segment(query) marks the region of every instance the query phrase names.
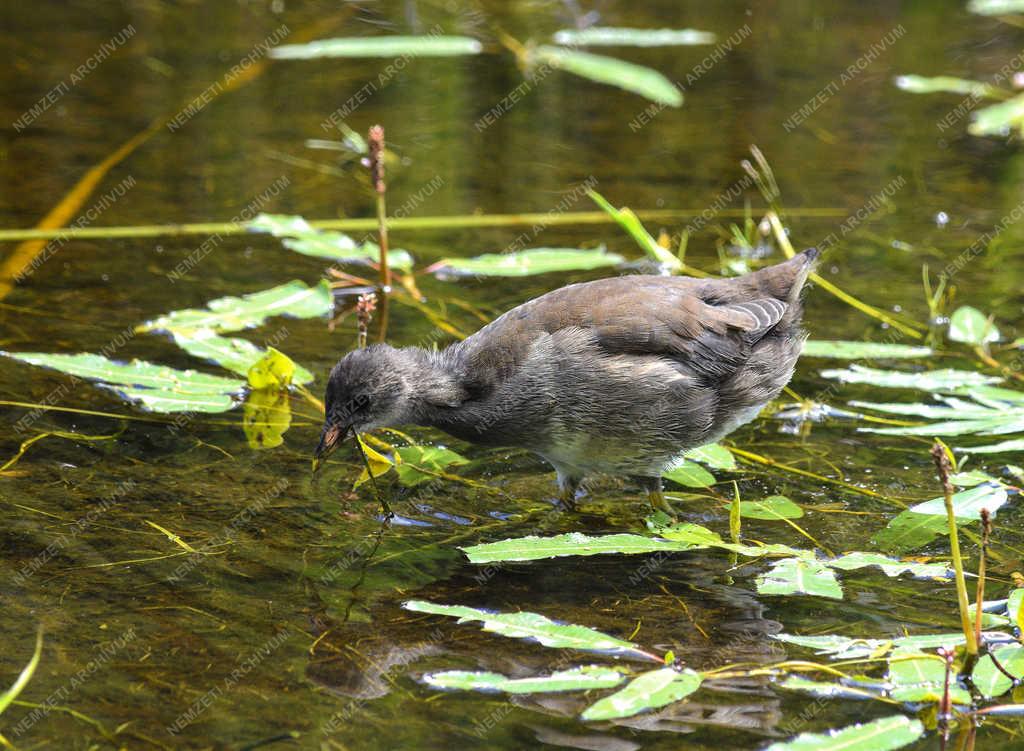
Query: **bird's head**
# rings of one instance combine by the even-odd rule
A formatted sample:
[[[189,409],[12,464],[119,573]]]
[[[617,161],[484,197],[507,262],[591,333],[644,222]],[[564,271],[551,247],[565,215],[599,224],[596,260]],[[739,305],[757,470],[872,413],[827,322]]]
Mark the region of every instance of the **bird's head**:
[[[410,421],[414,407],[413,368],[403,352],[384,344],[379,344],[347,353],[332,369],[327,384],[324,403],[326,416],[319,444],[315,451],[314,466],[318,466],[351,432],[359,432]]]

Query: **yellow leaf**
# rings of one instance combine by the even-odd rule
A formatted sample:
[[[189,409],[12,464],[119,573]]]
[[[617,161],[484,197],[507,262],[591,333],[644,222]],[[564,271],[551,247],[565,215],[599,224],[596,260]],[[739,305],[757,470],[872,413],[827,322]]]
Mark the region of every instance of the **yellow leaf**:
[[[255,390],[268,389],[282,389],[290,385],[292,377],[296,367],[294,362],[286,355],[270,346],[266,353],[249,368],[247,375],[249,385]]]
[[[291,417],[289,396],[287,392],[265,389],[251,391],[247,396],[243,408],[243,430],[250,448],[257,449],[272,448],[283,444],[283,434],[290,428]]]
[[[392,467],[401,462],[400,457],[394,452],[395,461],[380,453],[363,441],[362,437],[357,434],[356,439],[365,455],[368,465],[375,478],[386,474]],[[365,465],[359,477],[356,481],[354,487],[358,487],[370,479],[370,476]]]

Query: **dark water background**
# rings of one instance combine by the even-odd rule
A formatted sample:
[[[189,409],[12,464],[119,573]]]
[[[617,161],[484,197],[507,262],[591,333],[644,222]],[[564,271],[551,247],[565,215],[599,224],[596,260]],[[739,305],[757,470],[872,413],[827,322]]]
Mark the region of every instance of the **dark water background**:
[[[828,728],[888,713],[882,705],[810,701],[757,681],[711,683],[683,705],[616,725],[587,727],[574,719],[583,706],[576,694],[522,698],[429,691],[415,677],[430,668],[467,667],[524,675],[553,669],[560,653],[402,611],[404,598],[534,611],[674,651],[698,669],[739,661],[775,661],[786,652],[768,633],[833,631],[864,636],[957,627],[952,587],[858,572],[843,576],[846,600],[759,598],[752,579],[764,565],[736,568],[718,551],[674,555],[640,578],[641,559],[604,557],[482,570],[467,563],[456,545],[527,534],[544,518],[547,532],[638,530],[645,502],[636,489],[611,479],[598,484],[580,515],[549,518],[552,473],[529,455],[450,444],[474,461],[461,474],[491,489],[441,482],[418,494],[384,483],[399,513],[419,523],[389,529],[368,561],[378,530],[372,494],[348,490],[357,465],[346,453],[312,486],[308,459],[319,429],[313,408],[300,403],[281,448],[255,453],[243,440],[239,412],[199,417],[175,433],[162,418],[132,421],[51,412],[35,428],[117,436],[97,443],[44,438],[0,482],[0,674],[7,685],[30,655],[37,623],[45,627],[45,658],[22,699],[61,704],[96,720],[124,746],[239,748],[294,731],[302,748],[521,748],[540,744],[616,751],[637,748],[757,748],[797,730]],[[347,118],[358,132],[380,121],[400,162],[390,171],[390,206],[415,201],[411,216],[547,211],[588,178],[614,203],[641,209],[703,209],[743,177],[739,163],[757,143],[775,169],[797,247],[819,243],[895,180],[903,187],[830,250],[823,275],[873,305],[927,319],[920,266],[941,267],[1023,200],[1020,154],[1004,141],[966,136],[965,122],[939,127],[960,96],[917,97],[894,88],[894,74],[948,74],[988,80],[1019,52],[1023,31],[966,12],[958,2],[608,2],[597,3],[602,25],[706,29],[725,39],[747,26],[750,34],[691,85],[682,109],[665,109],[637,128],[649,103],[641,97],[556,72],[488,129],[473,125],[524,80],[508,54],[413,61]],[[432,27],[494,39],[480,12],[459,2],[341,3],[37,2],[1,8],[0,227],[31,227],[93,166],[151,122],[202,92],[284,23],[291,36],[319,26],[318,36],[426,32]],[[334,137],[319,125],[387,65],[372,59],[272,63],[252,81],[224,94],[173,132],[163,128],[107,174],[87,206],[125,179],[136,184],[94,222],[101,226],[227,221],[282,176],[289,184],[264,210],[316,218],[373,215],[365,180],[304,140]],[[205,239],[191,236],[69,242],[2,302],[0,349],[96,352],[130,326],[166,311],[322,274],[323,262],[289,252],[268,236],[228,237],[189,275],[171,284],[166,275]],[[907,501],[936,495],[925,442],[859,434],[847,422],[817,427],[800,439],[761,419],[732,436],[735,445]],[[864,549],[894,505],[786,474],[746,466],[736,477],[745,498],[783,492],[811,509],[800,524],[831,550]],[[1022,317],[1020,228],[1014,226],[956,277],[957,299],[993,313],[1011,340]],[[259,343],[286,329],[280,348],[322,378],[355,339],[351,319],[330,333],[321,320],[276,319],[243,334]],[[584,274],[505,281],[420,282],[428,298],[464,300],[489,315]],[[15,706],[0,725],[20,748],[104,748],[102,731],[65,711],[51,711],[17,737],[11,730],[29,711]],[[501,250],[523,227],[393,233],[420,261]],[[574,22],[569,2],[490,2],[482,12],[518,39],[541,39]],[[884,338],[878,324],[816,289],[808,300],[806,320],[814,338]],[[39,402],[68,380],[60,375],[0,358],[0,395],[7,400]],[[133,37],[19,133],[12,123],[129,24]],[[609,225],[547,228],[530,244],[607,247],[637,259],[633,241]],[[606,50],[685,80],[713,47]],[[783,123],[895,28],[900,36],[795,129]],[[139,335],[117,354],[191,368],[196,362],[160,336]],[[393,343],[446,342],[416,310],[394,307]],[[59,405],[147,417],[82,383],[60,393]],[[997,572],[1005,579],[1021,551],[1019,511],[1000,513]],[[676,502],[684,518],[724,531],[728,513],[707,497]],[[827,388],[820,360],[803,360],[791,387],[805,397]],[[717,270],[714,236],[707,230],[690,240],[689,263]],[[11,428],[26,410],[3,407],[0,458],[15,454],[20,441]],[[800,545],[795,531],[751,520],[750,536]],[[190,556],[146,521],[161,525],[210,555]],[[480,323],[468,311],[449,305],[450,320],[468,332]],[[869,392],[847,385],[831,398],[838,405]],[[994,728],[980,740],[1004,749],[1014,742]],[[176,735],[168,728],[196,706],[202,710]],[[30,577],[18,573],[42,554],[46,560]],[[81,530],[73,523],[91,510],[100,512]]]

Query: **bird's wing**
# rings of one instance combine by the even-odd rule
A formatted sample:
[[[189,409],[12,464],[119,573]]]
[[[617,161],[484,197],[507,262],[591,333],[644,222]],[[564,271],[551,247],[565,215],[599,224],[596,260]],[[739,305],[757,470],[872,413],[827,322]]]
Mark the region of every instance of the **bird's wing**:
[[[590,329],[601,348],[611,354],[653,355],[670,359],[695,376],[715,380],[727,377],[746,361],[753,346],[781,320],[788,308],[787,303],[773,298],[756,299],[730,303],[717,303],[701,296],[699,287],[674,287],[655,295],[623,296],[619,306],[603,306]]]
[[[658,356],[669,359],[701,378],[715,379],[726,377],[748,358],[751,347],[780,321],[788,308],[787,303],[770,297],[733,302],[717,302],[713,296],[705,294],[699,280],[676,277],[626,276],[563,287],[512,309],[459,345],[470,379],[482,389],[505,377],[527,358],[531,347],[541,336],[571,327],[590,333],[596,346],[606,353]]]

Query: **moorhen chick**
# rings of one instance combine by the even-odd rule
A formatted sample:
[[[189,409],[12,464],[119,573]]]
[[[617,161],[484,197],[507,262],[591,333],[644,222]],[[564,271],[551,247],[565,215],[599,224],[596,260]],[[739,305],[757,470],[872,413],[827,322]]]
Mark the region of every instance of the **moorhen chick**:
[[[351,432],[407,424],[435,427],[463,440],[487,445],[523,447],[539,454],[555,468],[563,502],[570,508],[580,481],[590,473],[625,475],[644,486],[654,507],[670,512],[661,492],[661,475],[688,450],[715,441],[753,419],[789,382],[803,344],[801,291],[819,253],[812,248],[784,262],[736,278],[714,279],[643,275],[621,276],[565,286],[515,307],[464,340],[439,351],[375,345],[348,353],[332,369],[325,393],[326,420],[315,457],[322,459]]]

